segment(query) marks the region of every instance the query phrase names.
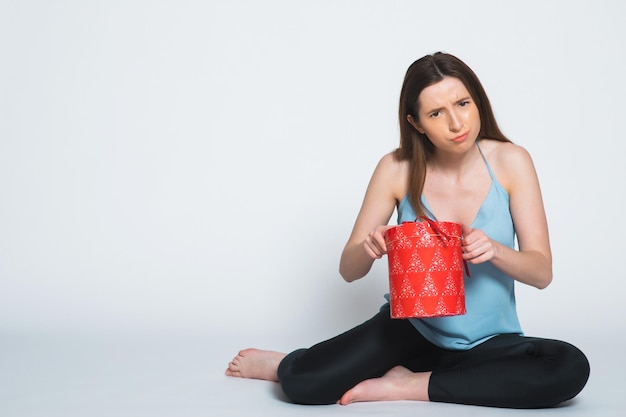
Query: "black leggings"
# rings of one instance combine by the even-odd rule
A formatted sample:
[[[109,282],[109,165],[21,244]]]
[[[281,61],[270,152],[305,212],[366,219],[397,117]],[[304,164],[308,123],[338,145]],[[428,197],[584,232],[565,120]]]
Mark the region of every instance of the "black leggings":
[[[384,309],[370,320],[340,335],[306,349],[296,350],[285,357],[278,369],[278,376],[284,392],[294,402],[305,404],[332,404],[337,402],[345,392],[364,380],[379,377],[395,366],[401,365],[413,371],[432,371],[428,392],[431,401],[514,408],[540,408],[554,406],[577,395],[586,384],[590,370],[588,361],[584,354],[574,346],[561,341],[526,337],[510,334],[497,336],[468,351],[451,351],[440,348],[427,341],[407,320],[390,319],[389,309]]]

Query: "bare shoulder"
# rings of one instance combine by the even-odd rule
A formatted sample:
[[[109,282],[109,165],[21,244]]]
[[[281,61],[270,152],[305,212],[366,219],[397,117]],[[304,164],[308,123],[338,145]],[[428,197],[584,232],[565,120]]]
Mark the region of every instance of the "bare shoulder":
[[[402,198],[408,189],[409,169],[409,162],[405,160],[398,160],[393,151],[383,156],[378,163],[372,179],[385,184],[393,193],[397,197]]]
[[[394,152],[390,152],[382,156],[377,167],[392,175],[397,175],[405,173],[408,173],[409,165],[408,161],[405,161],[397,159]]]
[[[510,190],[514,183],[521,178],[536,177],[535,168],[530,154],[524,147],[508,142],[503,142],[492,140],[481,140],[481,147],[484,151],[486,157],[489,162],[496,177],[505,189]]]

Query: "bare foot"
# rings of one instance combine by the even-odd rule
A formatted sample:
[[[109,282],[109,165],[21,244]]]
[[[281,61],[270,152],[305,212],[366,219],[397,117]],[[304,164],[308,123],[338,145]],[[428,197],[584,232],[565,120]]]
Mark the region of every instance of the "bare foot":
[[[236,357],[229,363],[225,374],[229,376],[245,378],[259,379],[278,382],[277,372],[278,366],[286,354],[278,352],[262,350],[250,348],[240,351]]]
[[[347,405],[355,402],[378,401],[415,400],[428,401],[428,384],[431,372],[415,373],[401,366],[398,366],[393,368],[380,378],[376,378],[363,381],[345,393],[339,401],[340,405]]]

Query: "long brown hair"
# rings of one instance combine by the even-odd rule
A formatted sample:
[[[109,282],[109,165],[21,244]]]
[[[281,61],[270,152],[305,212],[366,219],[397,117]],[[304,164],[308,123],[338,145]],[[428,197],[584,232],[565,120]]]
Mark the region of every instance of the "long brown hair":
[[[434,151],[434,146],[425,134],[419,132],[407,121],[407,116],[411,115],[413,119],[418,120],[418,99],[422,90],[440,81],[445,77],[453,77],[459,79],[464,84],[478,108],[481,122],[479,138],[487,138],[505,142],[511,142],[501,131],[495,119],[489,100],[483,87],[475,73],[464,62],[452,55],[440,52],[423,57],[411,64],[406,73],[401,91],[399,107],[400,139],[400,146],[394,153],[396,160],[408,160],[410,165],[409,176],[409,200],[418,216],[425,214],[425,208],[422,203],[421,196],[423,191],[426,174],[426,164]]]

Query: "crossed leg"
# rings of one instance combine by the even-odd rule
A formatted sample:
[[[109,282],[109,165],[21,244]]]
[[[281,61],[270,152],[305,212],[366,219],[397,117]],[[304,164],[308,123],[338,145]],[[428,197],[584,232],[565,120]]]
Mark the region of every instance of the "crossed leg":
[[[287,355],[283,353],[256,349],[243,349],[229,364],[226,372],[228,376],[276,381],[280,381],[284,392],[295,402],[310,404],[328,404],[337,403],[345,405],[356,402],[403,400],[428,400],[428,388],[430,372],[413,372],[402,365],[404,361],[416,355],[429,356],[436,347],[425,341],[408,321],[391,319],[387,310],[378,314],[364,323],[336,337],[318,344],[308,349],[300,349]]]

